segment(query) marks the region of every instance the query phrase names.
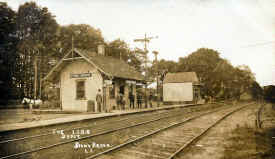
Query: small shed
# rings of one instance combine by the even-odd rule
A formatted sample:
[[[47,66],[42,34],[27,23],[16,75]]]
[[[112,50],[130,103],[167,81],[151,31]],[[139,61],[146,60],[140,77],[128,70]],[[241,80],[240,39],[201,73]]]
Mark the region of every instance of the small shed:
[[[103,99],[103,111],[110,110],[116,106],[116,98],[118,94],[122,94],[126,106],[129,105],[129,94],[132,93],[136,99],[136,83],[144,83],[144,77],[132,67],[123,61],[109,56],[105,56],[104,51],[101,47],[101,51],[97,53],[78,49],[74,49],[67,53],[64,57],[47,75],[44,80],[59,84],[60,88],[60,101],[62,110],[67,111],[80,111],[84,112],[89,111],[99,111],[96,101],[96,95],[100,88]],[[96,106],[94,108],[90,105]]]
[[[163,83],[163,101],[166,102],[188,102],[192,101],[196,102],[200,97],[200,86],[198,78],[195,72],[179,72],[177,73],[167,73],[164,78]]]

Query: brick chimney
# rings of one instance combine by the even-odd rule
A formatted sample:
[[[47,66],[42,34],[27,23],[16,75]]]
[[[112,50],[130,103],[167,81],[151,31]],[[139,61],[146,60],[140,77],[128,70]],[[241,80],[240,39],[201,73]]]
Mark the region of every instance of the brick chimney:
[[[105,55],[105,46],[103,44],[99,44],[101,45],[98,45],[97,49],[97,53],[100,55],[106,56]]]

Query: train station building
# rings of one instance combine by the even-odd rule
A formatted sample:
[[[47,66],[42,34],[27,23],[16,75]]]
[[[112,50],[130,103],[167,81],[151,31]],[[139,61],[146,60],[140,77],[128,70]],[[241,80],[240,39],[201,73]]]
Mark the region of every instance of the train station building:
[[[98,112],[99,109],[97,105],[96,98],[99,88],[103,99],[103,111],[107,111],[116,107],[116,97],[120,94],[122,95],[125,102],[125,107],[129,106],[129,94],[133,94],[136,100],[136,85],[144,84],[144,76],[142,75],[124,61],[105,55],[104,47],[98,47],[98,52],[93,52],[77,49],[73,49],[62,58],[52,70],[47,75],[44,80],[53,83],[58,84],[60,89],[60,97],[61,109],[65,111],[94,112]]]

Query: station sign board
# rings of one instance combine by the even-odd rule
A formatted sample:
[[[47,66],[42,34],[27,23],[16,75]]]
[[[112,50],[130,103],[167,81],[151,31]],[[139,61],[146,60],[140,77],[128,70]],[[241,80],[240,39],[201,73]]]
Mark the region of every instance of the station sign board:
[[[70,77],[73,78],[87,78],[92,76],[92,73],[81,73],[79,74],[70,74]]]

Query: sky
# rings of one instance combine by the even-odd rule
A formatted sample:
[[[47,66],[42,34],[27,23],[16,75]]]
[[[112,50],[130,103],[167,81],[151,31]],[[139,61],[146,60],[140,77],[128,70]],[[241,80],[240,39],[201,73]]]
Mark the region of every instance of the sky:
[[[119,38],[127,42],[130,48],[136,47],[143,48],[143,44],[132,41],[137,38],[142,38],[146,35],[153,38],[148,45],[150,53],[148,57],[153,58],[152,50],[159,51],[159,59],[171,60],[178,61],[178,57],[183,57],[188,55],[202,47],[217,50],[222,57],[230,61],[234,66],[243,65],[248,65],[251,69],[261,86],[275,84],[275,0],[111,0],[33,0],[40,6],[48,8],[51,13],[55,15],[58,23],[62,25],[75,24],[88,24],[95,28],[100,29],[106,41],[111,41]],[[19,5],[24,3],[30,0],[3,0],[11,7],[16,11]]]

